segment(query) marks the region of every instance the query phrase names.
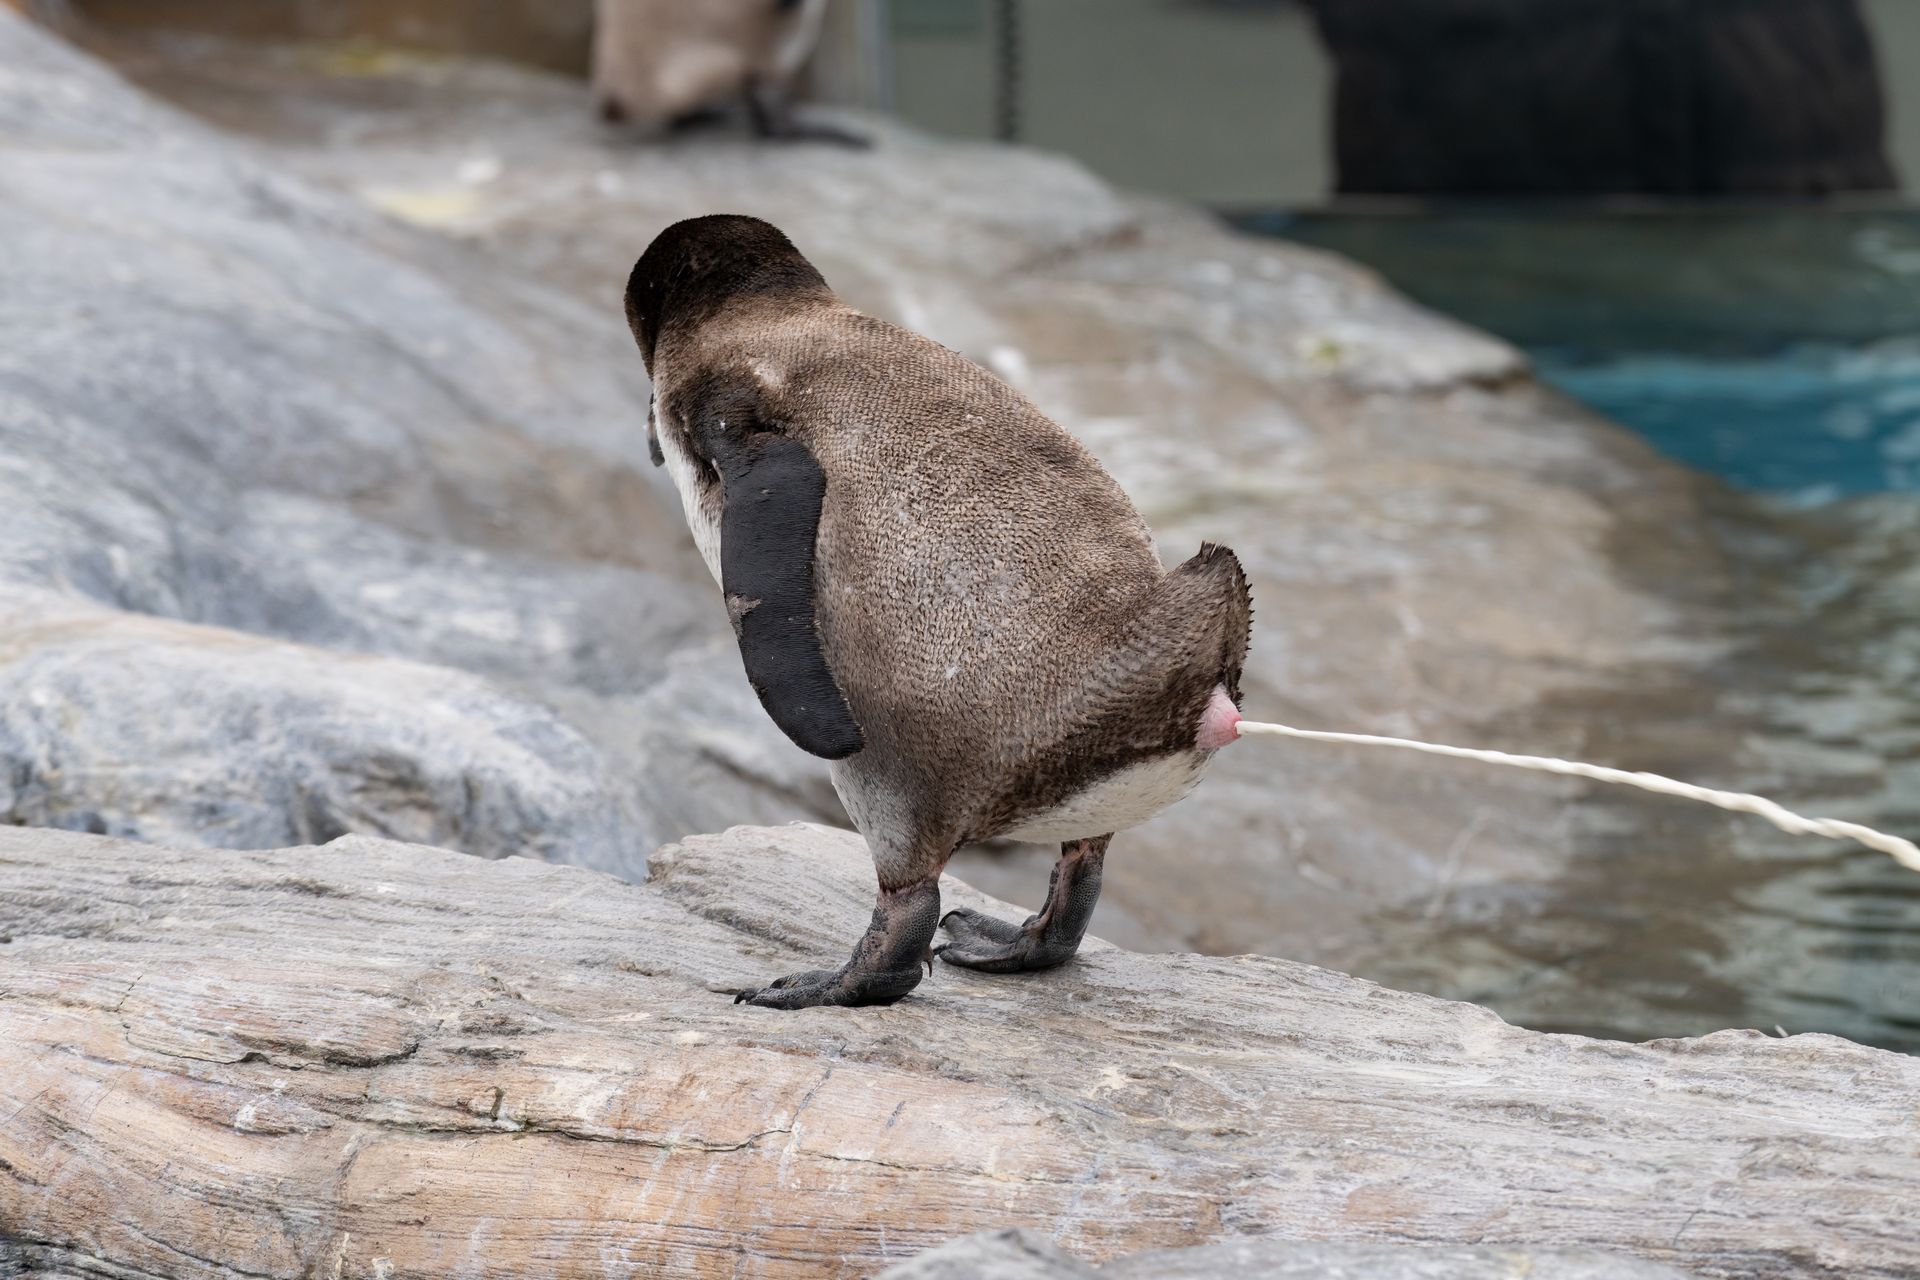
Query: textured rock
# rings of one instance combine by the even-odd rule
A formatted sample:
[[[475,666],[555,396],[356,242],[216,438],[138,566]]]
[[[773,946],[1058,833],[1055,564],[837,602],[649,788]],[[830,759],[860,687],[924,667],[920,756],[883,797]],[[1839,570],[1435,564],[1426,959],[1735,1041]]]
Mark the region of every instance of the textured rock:
[[[1098,1280],[1228,1280],[1257,1276],[1265,1280],[1685,1280],[1685,1274],[1660,1264],[1593,1252],[1524,1248],[1344,1244],[1249,1239],[1177,1250],[1152,1250],[1096,1267],[1077,1261],[1037,1233],[1017,1228],[967,1237],[925,1252],[882,1273],[878,1280]]]
[[[1011,1228],[962,1238],[929,1250],[882,1272],[878,1280],[972,1280],[990,1275],[998,1280],[1092,1280],[1100,1271],[1066,1254],[1040,1233],[1022,1228]]]
[[[494,857],[517,853],[605,866],[641,866],[644,852],[626,846],[639,826],[599,753],[580,734],[539,705],[508,699],[476,677],[445,668],[374,657],[353,658],[241,633],[32,597],[0,603],[0,626],[15,651],[0,667],[0,757],[17,763],[0,778],[0,812],[14,823],[234,847],[266,847],[364,830]]]
[[[824,784],[780,785],[794,757],[714,650],[726,630],[679,542],[678,517],[644,453],[645,383],[624,336],[587,306],[267,167],[237,146],[142,97],[64,46],[0,12],[0,422],[0,784],[0,821],[70,826],[144,838],[261,847],[365,830],[492,855],[515,850],[639,875],[647,848],[689,828],[821,810]]]
[[[593,0],[489,0],[478,20],[470,0],[382,0],[378,3],[341,3],[337,0],[267,0],[238,7],[205,0],[16,0],[17,6],[83,31],[86,24],[177,33],[238,34],[248,38],[370,42],[385,41],[420,50],[509,58],[565,71],[585,73],[593,23]]]
[[[870,908],[868,859],[851,834],[793,825],[695,838],[659,852],[645,886],[522,858],[491,862],[353,835],[323,847],[260,852],[179,850],[49,830],[0,830],[0,1082],[0,1271],[149,1275],[374,1276],[803,1276],[867,1274],[961,1234],[1024,1225],[1086,1261],[1253,1236],[1277,1239],[1617,1252],[1709,1277],[1908,1277],[1920,1266],[1911,1209],[1920,1193],[1920,1061],[1826,1037],[1731,1033],[1635,1046],[1520,1030],[1475,1007],[1409,994],[1283,960],[1144,955],[1097,945],[1069,968],[1017,980],[944,970],[896,1007],[776,1014],[731,1003],[720,989],[836,957]],[[1253,1256],[1284,1274],[1288,1250],[1236,1245],[1190,1269],[1135,1258],[1115,1274],[1247,1274],[1217,1259]],[[949,881],[946,900],[1013,912]]]

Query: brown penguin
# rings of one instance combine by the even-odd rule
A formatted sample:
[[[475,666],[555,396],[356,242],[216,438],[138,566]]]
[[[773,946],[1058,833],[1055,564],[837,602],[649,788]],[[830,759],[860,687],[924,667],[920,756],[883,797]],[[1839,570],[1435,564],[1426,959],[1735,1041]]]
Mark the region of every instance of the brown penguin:
[[[809,139],[864,145],[864,140],[836,129],[798,121],[792,110],[793,84],[819,39],[826,0],[597,0],[592,63],[593,88],[602,118],[650,131],[701,120],[737,99],[745,100],[755,133],[766,138]]]
[[[845,966],[787,976],[736,998],[775,1008],[890,1003],[917,986],[938,924],[951,939],[937,952],[946,962],[999,973],[1052,967],[1072,957],[1092,915],[1110,834],[1150,818],[1192,788],[1215,750],[1232,740],[1251,616],[1248,582],[1231,551],[1211,544],[1171,572],[1162,567],[1146,524],[1094,457],[1018,392],[951,349],[847,307],[779,230],[753,217],[705,216],[669,226],[646,250],[628,280],[625,311],[655,387],[649,428],[655,460],[669,467],[700,550],[722,588],[751,684],[776,724],[802,748],[831,761],[834,786],[873,854],[880,887],[872,922]],[[1000,835],[1063,843],[1045,906],[1020,926],[964,909],[940,919],[937,877],[958,844]]]

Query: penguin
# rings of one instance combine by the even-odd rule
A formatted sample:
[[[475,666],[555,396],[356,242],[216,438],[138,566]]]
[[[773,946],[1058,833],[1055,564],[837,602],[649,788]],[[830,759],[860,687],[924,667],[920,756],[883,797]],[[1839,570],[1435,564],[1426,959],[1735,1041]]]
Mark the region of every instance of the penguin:
[[[779,1009],[894,1003],[942,962],[997,974],[1048,970],[1074,956],[1097,903],[1105,854],[1114,832],[1142,823],[1188,793],[1235,731],[1253,608],[1247,578],[1232,551],[1211,543],[1173,570],[1164,569],[1146,522],[1092,454],[1015,389],[948,347],[848,307],[781,231],[755,217],[716,214],[675,223],[653,240],[630,273],[625,313],[654,388],[647,429],[653,460],[670,472],[698,549],[720,588],[749,682],[772,721],[800,748],[829,761],[834,789],[872,852],[878,884],[874,916],[844,966],[789,975],[734,994],[739,1002]],[[1044,905],[1020,925],[961,908],[941,917],[938,876],[959,844],[1000,836],[1061,844]]]
[[[755,134],[768,139],[828,141],[864,147],[867,140],[827,126],[800,122],[791,107],[795,80],[819,40],[827,0],[596,0],[592,64],[593,93],[603,120],[648,131],[683,127],[715,117],[726,103],[744,98]]]

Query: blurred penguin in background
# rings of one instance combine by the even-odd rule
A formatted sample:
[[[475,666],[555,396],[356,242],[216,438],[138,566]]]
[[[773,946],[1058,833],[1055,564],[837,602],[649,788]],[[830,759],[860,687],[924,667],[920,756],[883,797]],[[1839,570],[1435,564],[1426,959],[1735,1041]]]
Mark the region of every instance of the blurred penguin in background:
[[[597,0],[593,55],[593,85],[600,114],[605,120],[656,135],[720,117],[732,104],[744,101],[754,133],[766,139],[827,141],[864,146],[866,140],[832,128],[797,120],[792,105],[795,82],[819,40],[827,0]]]

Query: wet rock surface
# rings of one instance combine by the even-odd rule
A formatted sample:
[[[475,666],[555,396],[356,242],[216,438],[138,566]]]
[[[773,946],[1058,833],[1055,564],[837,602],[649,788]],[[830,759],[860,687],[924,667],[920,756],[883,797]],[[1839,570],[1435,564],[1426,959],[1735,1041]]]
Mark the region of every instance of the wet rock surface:
[[[204,794],[173,738],[59,749],[88,694],[13,677],[7,708],[51,695],[48,737],[4,747],[16,793],[37,797],[14,818],[158,838],[266,846],[324,837],[333,828],[234,794],[289,796],[351,828],[490,853],[525,848],[633,876],[655,841],[740,821],[839,816],[822,768],[772,731],[740,676],[725,622],[661,477],[644,463],[642,370],[618,316],[618,284],[649,237],[675,218],[721,209],[761,214],[784,226],[854,304],[927,332],[1006,375],[1085,440],[1127,486],[1176,560],[1205,538],[1232,544],[1252,571],[1258,618],[1247,684],[1250,716],[1592,759],[1775,795],[1790,806],[1900,829],[1914,818],[1908,605],[1861,619],[1805,563],[1838,547],[1864,562],[1881,543],[1850,529],[1788,529],[1533,384],[1512,350],[1414,306],[1330,256],[1226,233],[1193,212],[1117,193],[1068,162],[1030,152],[938,142],[862,119],[875,151],[756,147],[724,132],[642,149],[599,130],[578,82],[490,65],[368,51],[169,42],[102,46],[133,79],[226,132],[188,123],[4,18],[7,229],[34,253],[6,258],[8,473],[0,574],[55,598],[307,646],[303,664],[392,659],[469,691],[466,728],[539,723],[538,767],[514,780],[424,733],[404,680],[359,706],[357,737],[283,766],[242,733],[227,752],[251,771]],[[1836,1029],[1889,1044],[1914,1043],[1910,887],[1876,856],[1779,839],[1736,818],[1452,763],[1263,741],[1232,748],[1194,799],[1116,842],[1096,929],[1134,947],[1277,953],[1485,1002],[1535,1025],[1637,1036],[1739,1026]],[[962,851],[954,869],[1013,902],[1037,903],[1051,851]],[[281,720],[309,713],[285,690],[235,693]],[[227,677],[216,669],[150,691],[186,704]],[[115,761],[139,757],[154,781],[128,806]],[[498,787],[499,829],[474,827],[468,793]],[[1740,623],[1758,577],[1770,580],[1765,637]],[[432,779],[382,796],[367,774]],[[1826,646],[1801,662],[1810,615]]]
[[[1920,1267],[1910,1210],[1920,1190],[1920,1061],[1826,1037],[1731,1033],[1635,1046],[1520,1030],[1483,1011],[1277,959],[1147,955],[1094,944],[1070,967],[1017,979],[943,969],[892,1008],[779,1013],[732,1004],[723,990],[838,957],[871,906],[868,856],[850,833],[791,825],[697,837],[658,852],[645,885],[527,859],[489,861],[359,836],[270,853],[171,848],[49,830],[0,831],[0,1272],[160,1275],[864,1275],[970,1232],[1023,1226],[1117,1275],[1315,1274],[1320,1276],[1661,1275],[1649,1266],[1600,1270],[1579,1255],[1600,1251],[1705,1277],[1906,1277]],[[1017,911],[948,880],[944,899],[1018,919]],[[1413,1266],[1391,1240],[1437,1246]]]

